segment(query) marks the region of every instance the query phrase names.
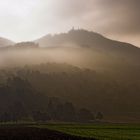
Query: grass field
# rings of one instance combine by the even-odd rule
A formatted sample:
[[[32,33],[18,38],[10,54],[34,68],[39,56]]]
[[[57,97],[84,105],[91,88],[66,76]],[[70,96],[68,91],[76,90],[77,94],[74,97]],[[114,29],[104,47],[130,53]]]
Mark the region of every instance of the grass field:
[[[98,139],[99,140],[140,140],[140,125],[117,125],[113,124],[109,125],[97,124],[99,125],[82,124],[51,124],[47,125],[44,125],[36,126],[42,128],[47,128],[52,130],[56,130],[64,133],[73,135],[85,137]]]
[[[30,123],[23,124],[17,123],[15,124],[9,123],[7,124],[1,124],[0,127],[0,140],[32,140],[36,139],[37,140],[87,140],[91,139],[102,140],[140,140],[140,125],[124,124],[118,125],[120,124],[57,124],[50,124]]]

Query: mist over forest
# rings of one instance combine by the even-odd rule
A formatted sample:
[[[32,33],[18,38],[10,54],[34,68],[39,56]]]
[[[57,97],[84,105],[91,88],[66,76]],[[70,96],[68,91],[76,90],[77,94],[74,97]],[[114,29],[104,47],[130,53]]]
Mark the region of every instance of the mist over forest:
[[[75,121],[79,120],[84,121],[94,121],[102,118],[104,121],[123,122],[140,122],[139,114],[140,102],[139,104],[140,96],[139,97],[140,89],[140,62],[139,64],[140,56],[140,49],[134,45],[109,39],[97,33],[81,29],[77,30],[72,29],[68,33],[64,33],[52,35],[47,35],[39,39],[29,42],[14,43],[13,41],[6,41],[6,39],[1,39],[0,48],[0,99],[1,109],[0,117],[1,121],[24,119],[44,120]],[[17,115],[13,114],[9,109],[9,106],[16,106],[17,103],[20,108],[14,108]],[[84,118],[79,118],[79,113],[83,113]],[[6,116],[11,116],[10,118],[6,118]],[[22,110],[23,114],[18,110]],[[71,114],[70,119],[68,116]],[[65,111],[69,109],[69,112]]]
[[[104,140],[140,140],[140,0],[0,0],[0,140]]]

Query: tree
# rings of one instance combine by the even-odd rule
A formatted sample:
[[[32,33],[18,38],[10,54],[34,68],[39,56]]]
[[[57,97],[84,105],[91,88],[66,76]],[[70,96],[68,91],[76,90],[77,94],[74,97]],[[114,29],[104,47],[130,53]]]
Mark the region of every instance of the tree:
[[[72,103],[68,102],[66,102],[63,106],[63,117],[64,121],[75,121],[76,119],[76,112],[74,107]]]
[[[39,122],[37,121],[45,122],[49,120],[50,120],[50,119],[49,115],[45,112],[38,111],[34,111],[32,115],[34,120],[34,121]]]
[[[84,109],[80,109],[78,115],[78,120],[84,122],[94,120],[94,115],[92,114],[93,113],[88,110],[89,109],[82,108]]]
[[[56,119],[56,106],[54,104],[52,100],[50,100],[47,107],[47,111],[49,115],[50,118],[52,119]]]
[[[23,105],[22,102],[18,101],[15,101],[13,104],[13,106],[11,108],[12,120],[15,121],[22,120],[22,118],[27,117],[27,114]],[[9,110],[10,112],[10,109]]]
[[[96,115],[96,119],[98,120],[102,120],[103,118],[103,114],[100,112],[99,111]]]
[[[11,121],[11,116],[8,112],[4,112],[1,116],[0,119],[2,122],[6,122]]]
[[[52,103],[50,104],[49,102],[49,110],[51,110],[51,112],[49,111],[51,113],[51,117],[56,120],[65,121],[75,121],[76,119],[76,112],[74,107],[72,103],[68,102],[67,102],[63,104],[61,103],[57,103],[54,107],[54,104],[52,107]],[[52,115],[53,112],[53,117]]]

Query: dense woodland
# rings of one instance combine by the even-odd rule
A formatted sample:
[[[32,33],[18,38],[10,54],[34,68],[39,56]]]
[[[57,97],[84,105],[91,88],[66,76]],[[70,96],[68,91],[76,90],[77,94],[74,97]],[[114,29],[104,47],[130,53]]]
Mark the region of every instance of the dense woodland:
[[[44,122],[51,121],[76,122],[74,121],[79,122],[77,121],[84,122],[88,122],[96,120],[100,120],[103,118],[103,114],[99,112],[96,114],[94,114],[89,110],[85,108],[75,108],[75,106],[70,102],[66,102],[57,98],[53,97],[49,97],[40,93],[33,89],[31,85],[28,81],[16,76],[17,77],[12,77],[8,78],[6,84],[0,86],[0,121],[3,122],[7,122],[11,121],[15,122],[20,121],[33,121],[37,122],[39,121]]]
[[[123,85],[118,81],[108,76],[89,69],[83,69],[69,65],[65,64],[48,63],[38,65],[26,66],[22,68],[10,68],[6,70],[1,70],[0,73],[1,80],[0,97],[0,109],[1,119],[2,121],[4,116],[9,117],[14,115],[10,113],[17,113],[19,117],[22,116],[22,118],[37,120],[39,119],[43,120],[47,119],[48,120],[71,121],[90,121],[95,119],[98,114],[100,119],[104,114],[104,118],[109,114],[126,115],[137,114],[140,106],[139,102],[139,96],[137,96],[139,89],[137,85],[130,87],[129,81]],[[132,100],[128,100],[129,97]]]

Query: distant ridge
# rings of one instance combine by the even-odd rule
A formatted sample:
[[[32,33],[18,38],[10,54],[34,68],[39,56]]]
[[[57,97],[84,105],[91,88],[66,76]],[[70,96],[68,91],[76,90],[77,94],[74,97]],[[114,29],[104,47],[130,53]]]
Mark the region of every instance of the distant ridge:
[[[37,43],[42,47],[51,47],[62,46],[66,46],[77,45],[83,47],[97,47],[98,44],[98,47],[108,46],[109,48],[112,47],[118,46],[119,47],[123,46],[121,47],[127,46],[128,49],[128,47],[132,47],[136,49],[139,48],[129,43],[122,42],[109,39],[98,33],[92,31],[88,31],[83,29],[72,29],[66,33],[55,34],[53,35],[49,34],[40,38],[34,41]]]
[[[4,47],[12,45],[16,44],[14,42],[8,39],[1,37],[0,38],[0,47]]]

